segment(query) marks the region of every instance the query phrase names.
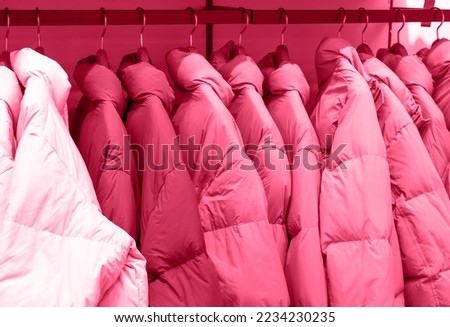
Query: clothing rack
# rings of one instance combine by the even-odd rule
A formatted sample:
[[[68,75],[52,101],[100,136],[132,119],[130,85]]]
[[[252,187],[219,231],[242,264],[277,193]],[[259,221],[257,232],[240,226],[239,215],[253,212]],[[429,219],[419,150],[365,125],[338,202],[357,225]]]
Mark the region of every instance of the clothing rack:
[[[371,23],[384,23],[403,22],[402,12],[405,18],[405,22],[417,22],[450,21],[450,10],[425,9],[395,8],[383,10],[344,10],[256,10],[236,8],[210,7],[212,8],[194,10],[188,9],[162,10],[144,9],[147,25],[159,25],[192,24],[194,12],[198,19],[198,24],[244,24],[248,13],[250,24],[283,24],[286,13],[289,19],[289,24],[326,24],[341,23],[346,16],[345,23],[365,23],[365,14],[369,17]],[[32,26],[37,25],[37,16],[39,15],[40,25],[55,26],[80,25],[104,25],[103,16],[107,15],[107,25],[140,25],[142,21],[142,10],[39,10],[12,10],[2,9],[0,13],[0,25],[7,26],[7,15],[9,15],[11,26]]]
[[[114,25],[139,25],[143,23],[144,13],[146,25],[161,25],[192,24],[197,20],[197,24],[206,24],[206,57],[210,58],[213,45],[213,24],[268,24],[282,24],[287,23],[286,16],[289,24],[308,24],[365,23],[367,18],[371,23],[389,23],[388,45],[391,44],[392,23],[399,22],[420,22],[427,23],[435,21],[450,21],[450,10],[431,9],[394,8],[382,10],[367,10],[363,8],[348,10],[341,8],[334,10],[285,10],[281,8],[277,10],[255,10],[249,9],[213,6],[213,0],[206,0],[207,7],[203,9],[185,9],[163,10],[146,9],[110,10],[102,8],[98,10],[41,10],[37,8],[33,10],[10,10],[6,8],[0,11],[0,25],[8,26],[72,26],[95,25]]]

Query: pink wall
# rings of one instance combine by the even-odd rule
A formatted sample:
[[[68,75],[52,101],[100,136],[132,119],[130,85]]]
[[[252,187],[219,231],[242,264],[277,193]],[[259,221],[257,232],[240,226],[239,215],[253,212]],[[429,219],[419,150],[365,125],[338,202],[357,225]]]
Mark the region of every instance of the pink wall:
[[[42,43],[47,55],[57,60],[71,76],[76,62],[83,57],[96,52],[100,45],[101,26],[50,27],[43,26],[41,30]],[[98,9],[103,6],[107,9],[134,9],[140,6],[155,9],[183,9],[188,7],[203,8],[205,0],[190,0],[186,1],[168,0],[162,2],[139,0],[80,0],[74,1],[40,0],[5,0],[1,3],[11,9],[33,9],[37,6],[41,9]],[[289,25],[286,34],[286,45],[290,48],[291,58],[303,68],[314,91],[315,85],[314,52],[322,37],[335,35],[339,26],[335,23],[327,25]],[[388,9],[390,0],[361,0],[300,1],[284,0],[279,1],[263,0],[249,0],[245,1],[229,0],[214,0],[215,5],[252,8],[253,9],[277,9],[281,7],[288,9],[336,9],[341,6],[347,9],[357,9],[362,6],[368,9]],[[175,47],[187,45],[189,32],[193,26],[183,25],[161,26],[149,25],[145,31],[145,44],[149,50],[154,64],[158,67],[165,70],[164,56],[167,51]],[[138,37],[140,26],[109,26],[105,38],[105,49],[108,53],[112,68],[116,70],[123,55],[136,50],[139,44]],[[277,46],[280,41],[280,33],[283,26],[271,25],[250,25],[243,37],[243,45],[248,53],[257,60]],[[407,48],[415,51],[432,42],[435,36],[435,23],[432,28],[420,27],[420,24],[408,24],[401,36],[401,40],[408,44]],[[10,49],[18,49],[26,46],[35,48],[37,44],[36,27],[18,27],[12,26],[10,33]],[[387,47],[388,24],[370,24],[364,38],[374,51],[381,47]],[[218,48],[231,39],[236,40],[242,25],[214,25],[214,48]],[[341,36],[356,46],[360,43],[362,24],[349,24],[344,27]],[[194,36],[194,44],[205,54],[205,29],[200,25]],[[423,0],[394,0],[395,6],[423,6]],[[75,106],[80,96],[75,84],[73,83],[73,90],[69,105]],[[437,5],[450,8],[449,0],[437,0]],[[442,36],[449,35],[450,25],[442,30]],[[394,33],[401,24],[394,24]]]

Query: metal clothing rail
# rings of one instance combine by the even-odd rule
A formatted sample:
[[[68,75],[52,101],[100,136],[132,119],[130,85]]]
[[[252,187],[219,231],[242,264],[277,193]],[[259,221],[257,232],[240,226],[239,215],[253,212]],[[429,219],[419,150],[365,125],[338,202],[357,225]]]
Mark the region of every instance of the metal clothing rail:
[[[245,23],[248,14],[250,24],[284,24],[284,14],[288,15],[290,24],[328,24],[341,23],[345,15],[345,23],[364,23],[366,14],[370,19],[370,23],[382,23],[403,22],[403,13],[406,22],[417,22],[450,21],[450,10],[423,9],[395,8],[384,10],[287,10],[256,10],[237,8],[216,8],[212,8],[195,10],[198,20],[198,24],[240,24]],[[136,10],[42,10],[0,10],[0,25],[7,26],[7,15],[11,26],[36,26],[38,13],[41,26],[103,25],[104,21],[102,17],[107,16],[108,25],[137,25],[142,23],[142,11]],[[193,24],[193,10],[156,10],[144,8],[147,25],[160,25]]]

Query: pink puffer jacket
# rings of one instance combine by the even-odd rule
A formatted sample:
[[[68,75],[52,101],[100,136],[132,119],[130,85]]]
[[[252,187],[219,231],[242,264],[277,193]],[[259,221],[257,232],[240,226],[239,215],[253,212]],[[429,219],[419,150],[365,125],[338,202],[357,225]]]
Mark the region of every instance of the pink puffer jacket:
[[[25,49],[11,53],[11,62],[18,79],[26,88],[21,105],[17,128],[18,145],[8,192],[9,196],[6,213],[0,217],[0,306],[147,306],[147,278],[144,259],[137,249],[134,240],[100,213],[93,186],[83,160],[71,138],[62,115],[66,112],[66,103],[70,88],[66,74],[58,64],[30,49]]]
[[[274,62],[272,54],[268,54],[259,63],[265,78],[264,84],[266,96],[266,104],[283,137],[291,167],[292,187],[291,201],[287,219],[287,228],[290,239],[285,268],[285,272],[291,299],[291,306],[327,306],[327,289],[324,266],[321,249],[318,216],[321,173],[317,166],[322,159],[318,139],[304,105],[309,99],[309,86],[299,66],[295,64],[287,63],[277,67]]]
[[[403,267],[405,279],[405,301],[407,306],[450,306],[450,237],[450,202],[440,177],[425,147],[418,130],[411,117],[417,122],[421,120],[417,111],[414,116],[404,110],[404,106],[386,84],[380,82],[377,89],[374,83],[372,89],[377,107],[377,113],[386,144],[391,176],[392,199],[397,230],[403,257]],[[370,74],[374,67],[366,61],[364,65]],[[410,71],[414,66],[408,65]],[[397,66],[397,71],[402,70]],[[381,65],[378,60],[373,59]]]
[[[140,250],[147,260],[147,270],[149,278],[149,305],[154,306],[221,306],[223,303],[217,274],[213,265],[206,253],[195,191],[187,170],[180,169],[183,163],[180,154],[176,149],[176,136],[168,115],[174,104],[174,92],[170,87],[165,74],[146,62],[138,62],[136,54],[130,54],[123,58],[118,74],[132,101],[126,116],[126,127],[130,135],[136,159],[141,190]]]
[[[218,273],[226,306],[285,306],[289,304],[289,297],[279,254],[267,216],[267,204],[262,182],[250,159],[242,152],[243,142],[235,122],[227,108],[233,96],[231,88],[214,68],[207,62],[205,58],[193,50],[176,49],[169,52],[166,58],[169,72],[178,89],[175,111],[171,117],[176,131],[180,138],[180,146],[186,149],[183,153],[183,158],[194,184],[199,202],[199,210],[205,238],[207,251],[213,262]]]
[[[80,152],[84,159],[94,185],[98,200],[103,214],[120,227],[126,231],[137,241],[139,195],[136,167],[130,147],[126,145],[126,140],[129,136],[122,121],[125,110],[125,101],[122,87],[119,80],[112,70],[101,62],[101,58],[98,53],[97,56],[90,56],[79,61],[75,68],[74,78],[83,94],[82,98],[79,103],[73,125],[72,134]]]
[[[440,39],[433,44],[425,58],[424,62],[432,75],[435,83],[434,87],[433,97],[436,103],[443,112],[445,119],[447,128],[450,130],[450,95],[449,91],[450,85],[450,40],[446,39]]]
[[[320,199],[320,228],[323,253],[325,257],[328,286],[329,303],[333,306],[389,306],[402,304],[401,287],[398,283],[401,278],[400,257],[396,240],[391,204],[389,168],[386,156],[386,150],[377,117],[377,113],[370,90],[365,80],[355,67],[363,69],[355,49],[342,46],[347,42],[334,38],[325,38],[316,51],[316,69],[321,91],[319,99],[312,114],[312,120],[325,153],[324,168],[322,175]]]
[[[431,96],[433,93],[433,81],[431,75],[422,61],[416,56],[408,56],[402,57],[398,55],[394,55],[387,52],[379,51],[377,55],[389,66],[407,87],[410,90],[413,97],[422,110],[422,115],[416,113],[411,115],[411,110],[407,109],[419,129],[423,141],[438,172],[446,187],[447,193],[450,196],[450,184],[449,180],[450,160],[450,132],[446,127],[444,115]],[[404,105],[408,108],[397,90],[397,83],[392,83],[393,78],[389,78],[390,83],[388,84]]]
[[[222,75],[232,88],[235,95],[228,108],[234,118],[241,133],[247,154],[252,160],[262,180],[266,194],[268,205],[268,218],[271,225],[283,265],[286,257],[288,243],[285,223],[291,191],[291,177],[288,169],[289,163],[285,149],[283,139],[273,119],[267,109],[262,98],[263,76],[253,59],[243,54],[235,57],[230,57],[235,42],[231,41],[219,50],[213,53],[212,64]]]

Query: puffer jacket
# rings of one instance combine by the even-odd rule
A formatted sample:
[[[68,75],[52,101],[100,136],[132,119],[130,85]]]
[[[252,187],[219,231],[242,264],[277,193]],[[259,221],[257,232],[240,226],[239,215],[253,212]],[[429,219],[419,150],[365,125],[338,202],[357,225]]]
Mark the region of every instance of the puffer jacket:
[[[287,218],[287,229],[290,239],[285,268],[285,273],[290,294],[291,306],[327,306],[327,289],[324,266],[321,250],[318,213],[321,176],[321,172],[318,165],[321,160],[321,153],[318,139],[304,105],[308,101],[310,89],[303,73],[297,64],[286,63],[277,67],[272,53],[266,56],[260,61],[259,65],[264,75],[265,100],[269,111],[282,134],[291,167],[292,187],[291,201]]]
[[[218,70],[231,87],[235,95],[228,107],[238,126],[248,155],[251,159],[260,176],[264,186],[268,205],[268,218],[271,225],[283,265],[284,265],[287,251],[286,217],[291,191],[291,177],[288,169],[289,163],[284,147],[284,142],[279,130],[267,109],[262,98],[263,76],[253,59],[243,54],[231,58],[234,42],[230,41],[219,50],[213,53],[211,61],[214,68]]]
[[[381,129],[385,140],[391,175],[392,200],[397,229],[403,256],[403,267],[405,279],[405,301],[407,306],[450,306],[450,237],[450,202],[440,177],[431,159],[412,118],[405,108],[386,83],[378,83],[378,88],[372,87]],[[373,66],[367,65],[367,60],[364,65],[371,71]],[[415,114],[416,122],[421,119]],[[410,64],[408,70],[413,69]],[[373,59],[381,65],[378,60]]]
[[[384,142],[377,119],[377,114],[370,90],[365,80],[354,66],[362,66],[357,53],[348,47],[342,48],[343,40],[334,38],[326,38],[320,44],[316,53],[316,67],[319,84],[321,89],[318,101],[312,113],[312,120],[323,148],[325,157],[322,177],[319,209],[322,250],[325,257],[328,286],[329,303],[333,306],[383,306],[402,305],[403,299],[401,292],[401,270],[399,250],[395,237],[395,230],[391,205],[389,169]]]
[[[22,97],[22,93],[16,75],[10,69],[5,66],[0,66],[0,151],[0,213],[6,213],[8,194],[8,187],[9,189],[11,175],[13,170],[16,147],[15,127],[17,124],[19,113],[19,108]]]
[[[425,58],[424,61],[434,80],[434,86],[433,99],[442,111],[444,115],[447,128],[450,130],[450,96],[449,92],[450,84],[450,73],[449,69],[450,65],[450,40],[446,39],[440,39],[433,44]]]
[[[285,306],[289,304],[289,297],[282,267],[277,248],[267,216],[267,205],[263,184],[251,161],[243,152],[243,142],[233,118],[227,108],[233,96],[231,88],[214,68],[199,54],[194,50],[174,49],[167,54],[166,58],[170,76],[177,86],[175,111],[172,115],[172,121],[180,140],[180,145],[187,150],[183,152],[183,158],[194,184],[199,202],[199,210],[205,238],[207,251],[213,262],[218,273],[226,306]]]
[[[433,81],[431,75],[422,61],[416,56],[408,56],[402,57],[398,55],[394,55],[387,52],[379,51],[377,56],[390,67],[410,91],[415,101],[422,110],[422,114],[417,110],[409,110],[406,104],[398,91],[397,83],[393,83],[393,77],[389,78],[390,83],[387,83],[405,106],[419,129],[422,139],[439,174],[446,188],[448,196],[450,193],[450,184],[449,180],[450,160],[450,132],[446,127],[444,115],[436,104],[431,95],[433,92]],[[382,81],[387,82],[386,77]]]
[[[97,56],[89,56],[79,61],[75,67],[74,78],[83,94],[78,106],[74,121],[72,132],[73,137],[86,164],[92,180],[102,212],[107,217],[137,240],[139,203],[138,183],[135,162],[128,143],[129,137],[121,118],[125,112],[125,102],[123,90],[119,80],[112,70],[100,61],[99,53]]]
[[[174,93],[170,86],[164,73],[147,62],[139,62],[136,54],[130,54],[123,58],[118,74],[126,90],[132,101],[126,114],[126,128],[130,134],[138,167],[138,174],[141,190],[140,250],[147,260],[147,271],[149,278],[149,306],[221,306],[223,303],[217,274],[213,265],[206,253],[195,191],[187,171],[180,168],[182,164],[180,153],[175,147],[176,136],[168,115],[174,104]]]
[[[67,75],[57,63],[29,48],[11,53],[12,66],[19,80],[26,88],[21,104],[16,134],[18,143],[10,185],[8,191],[9,198],[6,212],[0,218],[0,306],[147,306],[147,277],[145,269],[145,260],[139,252],[133,239],[103,216],[100,212],[91,180],[83,160],[71,138],[63,117],[70,88]]]

